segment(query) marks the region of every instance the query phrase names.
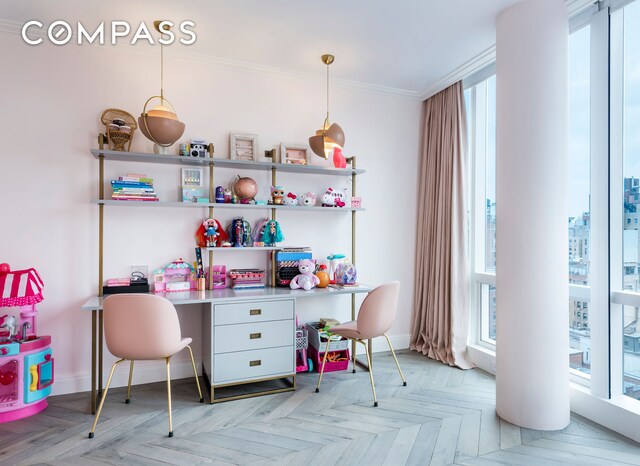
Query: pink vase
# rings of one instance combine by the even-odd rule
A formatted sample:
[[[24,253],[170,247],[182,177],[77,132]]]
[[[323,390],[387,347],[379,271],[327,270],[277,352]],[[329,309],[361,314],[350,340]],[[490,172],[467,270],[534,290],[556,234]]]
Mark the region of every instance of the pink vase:
[[[338,168],[346,168],[346,159],[344,155],[343,156],[342,151],[339,147],[335,147],[337,148],[334,148],[333,157],[333,162],[335,167]]]

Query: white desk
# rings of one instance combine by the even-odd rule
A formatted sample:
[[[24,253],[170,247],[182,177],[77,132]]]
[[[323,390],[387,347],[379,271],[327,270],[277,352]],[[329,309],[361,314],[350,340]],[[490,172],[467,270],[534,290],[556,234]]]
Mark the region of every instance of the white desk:
[[[280,301],[295,301],[302,298],[324,297],[340,295],[351,295],[353,300],[355,294],[366,293],[370,292],[373,288],[366,285],[361,285],[357,287],[349,287],[340,289],[328,287],[323,289],[315,288],[309,291],[267,287],[263,289],[234,290],[229,288],[218,290],[162,293],[158,295],[165,297],[175,305],[194,304],[209,304],[207,325],[203,334],[203,339],[210,349],[213,344],[214,329],[212,325],[216,306],[237,303],[242,303]],[[92,312],[92,371],[91,412],[95,414],[97,397],[101,395],[103,385],[102,381],[103,371],[103,297],[96,297],[91,298],[84,303],[80,310]],[[292,376],[293,382],[288,388],[268,391],[263,393],[275,393],[283,391],[295,390],[295,370]],[[210,372],[203,374],[211,380],[211,366],[205,363],[203,368]],[[213,384],[210,383],[211,402],[214,402],[213,395]],[[355,320],[355,307],[352,306],[352,320]]]

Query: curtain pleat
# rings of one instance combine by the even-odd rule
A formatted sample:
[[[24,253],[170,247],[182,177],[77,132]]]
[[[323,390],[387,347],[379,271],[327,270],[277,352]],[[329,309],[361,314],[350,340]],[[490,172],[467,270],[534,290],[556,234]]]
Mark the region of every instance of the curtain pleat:
[[[410,348],[438,361],[465,369],[473,366],[466,358],[466,348],[468,328],[468,285],[469,281],[467,232],[468,224],[467,191],[466,121],[462,83],[458,82],[427,100],[424,105],[424,131],[418,195],[418,215],[415,275],[416,279],[412,333]]]

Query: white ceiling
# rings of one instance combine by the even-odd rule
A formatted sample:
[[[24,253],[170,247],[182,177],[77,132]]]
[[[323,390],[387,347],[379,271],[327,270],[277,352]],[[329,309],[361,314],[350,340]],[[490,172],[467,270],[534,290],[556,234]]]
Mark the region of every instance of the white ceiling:
[[[88,29],[101,21],[126,20],[136,24],[143,20],[149,24],[155,19],[192,20],[196,23],[197,43],[186,48],[189,53],[216,59],[277,68],[289,72],[324,75],[325,69],[319,58],[322,53],[333,53],[337,58],[331,69],[332,78],[403,91],[408,95],[420,96],[436,82],[495,43],[495,19],[502,10],[518,0],[222,0],[140,0],[136,1],[114,0],[95,2],[83,0],[0,0],[0,18],[23,25],[27,20],[37,19],[46,24],[55,20],[80,21]],[[178,46],[172,46],[172,51],[177,53]]]

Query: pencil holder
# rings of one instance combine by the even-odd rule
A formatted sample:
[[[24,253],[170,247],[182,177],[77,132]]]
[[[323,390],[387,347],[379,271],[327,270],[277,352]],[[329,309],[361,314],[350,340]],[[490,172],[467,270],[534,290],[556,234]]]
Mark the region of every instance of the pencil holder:
[[[206,289],[206,278],[198,278],[197,281],[197,290],[200,291],[205,291]]]

